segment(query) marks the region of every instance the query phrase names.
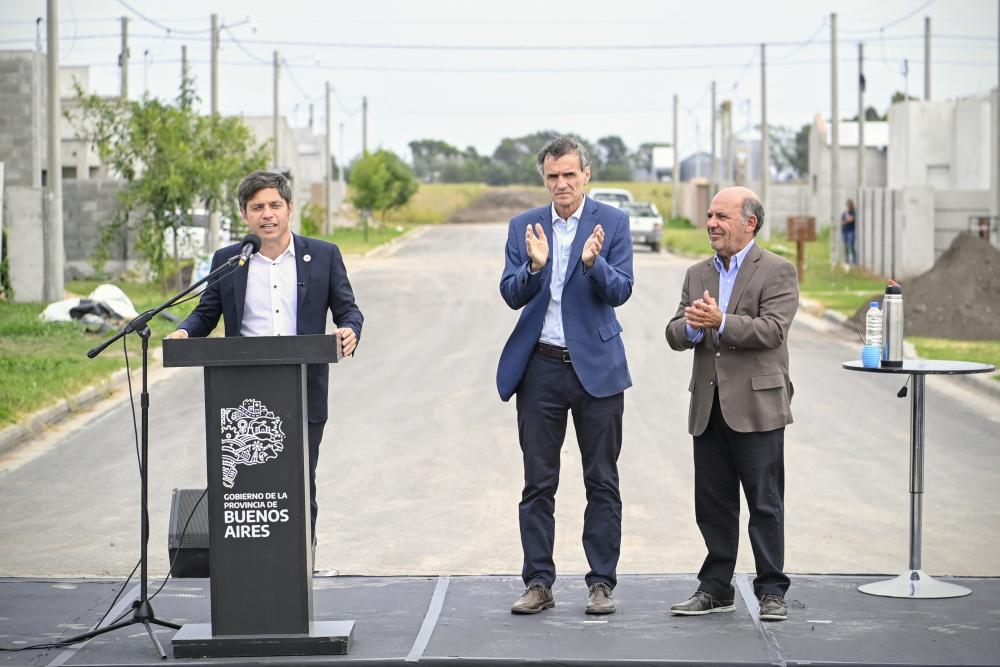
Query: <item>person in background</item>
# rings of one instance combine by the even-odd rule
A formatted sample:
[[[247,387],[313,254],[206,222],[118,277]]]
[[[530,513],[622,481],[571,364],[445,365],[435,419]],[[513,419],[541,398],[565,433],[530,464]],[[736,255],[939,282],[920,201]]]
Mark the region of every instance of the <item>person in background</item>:
[[[846,210],[842,213],[841,220],[841,227],[844,249],[844,264],[851,265],[857,264],[857,256],[855,247],[856,235],[856,218],[855,205],[852,199],[848,199],[846,203]]]

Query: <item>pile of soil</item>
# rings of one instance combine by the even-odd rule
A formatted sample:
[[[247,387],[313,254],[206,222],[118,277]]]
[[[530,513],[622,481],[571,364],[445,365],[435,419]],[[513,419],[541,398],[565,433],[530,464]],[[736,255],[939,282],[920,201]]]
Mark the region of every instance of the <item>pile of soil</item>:
[[[959,234],[930,270],[902,284],[904,309],[904,335],[974,340],[1000,340],[1000,251],[985,240],[971,233]],[[867,302],[850,318],[862,331],[868,306]],[[882,301],[882,295],[871,299]]]
[[[476,198],[466,207],[457,211],[451,215],[448,221],[454,223],[508,222],[512,218],[528,209],[544,205],[550,201],[548,194],[542,186],[533,188],[514,188],[492,189]]]

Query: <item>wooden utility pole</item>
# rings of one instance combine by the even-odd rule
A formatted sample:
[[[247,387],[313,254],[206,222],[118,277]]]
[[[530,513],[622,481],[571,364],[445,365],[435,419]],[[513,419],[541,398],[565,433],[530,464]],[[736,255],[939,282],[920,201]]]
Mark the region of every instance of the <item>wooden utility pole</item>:
[[[837,22],[837,14],[832,12],[831,17],[831,152],[830,156],[831,180],[830,199],[831,221],[831,263],[835,266],[840,263],[841,253],[841,237],[839,221],[840,190],[839,173],[839,108],[838,85],[837,40],[836,28]]]
[[[47,303],[64,299],[64,258],[62,182],[61,146],[61,108],[59,74],[59,59],[58,0],[47,0],[47,77],[46,81],[47,115],[47,158],[46,209],[44,229],[44,276],[43,295]]]

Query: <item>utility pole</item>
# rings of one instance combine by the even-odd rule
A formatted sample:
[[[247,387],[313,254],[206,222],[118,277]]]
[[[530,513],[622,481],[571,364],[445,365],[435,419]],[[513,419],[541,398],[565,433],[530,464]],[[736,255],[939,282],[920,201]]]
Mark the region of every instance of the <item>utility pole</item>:
[[[368,145],[367,141],[368,129],[368,112],[367,97],[364,95],[362,102],[362,158],[368,155]]]
[[[839,137],[839,112],[836,26],[837,22],[837,14],[832,12],[831,17],[831,157],[830,161],[831,175],[830,203],[831,213],[831,263],[835,266],[840,263],[841,251],[841,237],[839,221],[839,152],[840,148]]]
[[[673,156],[672,179],[672,218],[675,219],[679,217],[679,206],[678,204],[680,179],[678,133],[678,97],[675,93],[673,96]]]
[[[275,170],[279,169],[279,84],[280,62],[279,53],[276,49],[273,54],[273,86],[274,90],[273,127],[273,161]]]
[[[716,81],[711,81],[711,138],[710,142],[711,150],[711,156],[709,180],[709,198],[713,198],[717,190],[717,171],[716,167],[717,161],[717,145],[716,141],[717,127]]]
[[[121,69],[120,95],[122,99],[128,99],[128,63],[129,59],[128,40],[128,18],[123,16],[120,20],[121,24],[121,52],[119,58],[119,62]]]
[[[925,17],[924,34],[924,99],[928,102],[931,98],[931,17]]]
[[[329,235],[332,231],[332,168],[330,147],[332,138],[331,97],[331,87],[328,80],[325,85],[325,127],[323,147],[324,169],[324,233]]]
[[[58,0],[47,0],[47,77],[46,81],[47,113],[47,156],[46,211],[44,229],[44,274],[43,295],[47,303],[64,299],[64,256],[61,147],[60,125],[62,120],[59,77],[59,61]]]
[[[344,122],[339,122],[339,134],[338,153],[340,161],[338,172],[338,181],[342,195],[346,196],[345,179],[346,159],[344,149]]]
[[[761,44],[761,147],[760,160],[761,184],[759,196],[762,204],[767,212],[769,176],[769,136],[767,116],[766,58],[766,44]],[[765,229],[765,238],[769,238],[770,229],[774,225],[767,225]]]
[[[211,80],[210,109],[213,125],[219,111],[218,105],[219,99],[219,81],[218,68],[219,36],[218,14],[211,14],[211,21],[210,57],[211,65]],[[221,232],[220,225],[220,217],[217,209],[220,202],[212,205],[210,209],[205,251],[212,254],[220,245]]]
[[[865,117],[864,96],[866,84],[864,73],[864,54],[863,43],[858,43],[858,66],[859,70],[858,81],[858,145],[857,182],[858,195],[860,198],[860,192],[865,186],[866,175],[865,166],[865,161],[866,151],[864,129],[865,131]],[[860,208],[860,202],[856,202],[858,208]]]
[[[722,103],[721,114],[722,112],[722,129],[723,133],[726,138],[725,151],[726,155],[725,166],[725,178],[727,186],[735,184],[734,163],[735,156],[734,151],[735,146],[732,125],[732,100],[727,100]]]
[[[188,74],[189,68],[187,48],[186,44],[181,46],[181,73],[182,79],[181,84],[182,88],[182,92],[186,92],[188,88]]]

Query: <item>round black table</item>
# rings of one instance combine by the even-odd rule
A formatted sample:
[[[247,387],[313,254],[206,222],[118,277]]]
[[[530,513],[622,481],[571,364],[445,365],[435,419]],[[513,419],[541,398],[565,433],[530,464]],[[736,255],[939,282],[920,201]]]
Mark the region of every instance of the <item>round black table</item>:
[[[971,589],[934,579],[921,570],[921,528],[924,460],[924,394],[925,376],[932,374],[968,374],[992,372],[995,366],[980,363],[943,360],[904,360],[902,367],[865,368],[861,361],[844,362],[842,367],[848,370],[887,374],[908,374],[912,380],[911,399],[910,519],[909,570],[892,579],[858,586],[860,591],[872,595],[911,598],[945,598],[965,596],[971,593]]]

